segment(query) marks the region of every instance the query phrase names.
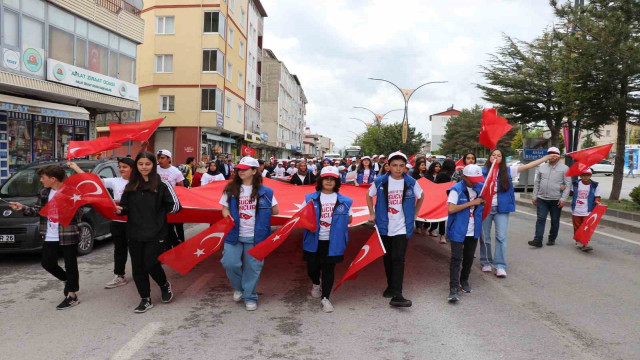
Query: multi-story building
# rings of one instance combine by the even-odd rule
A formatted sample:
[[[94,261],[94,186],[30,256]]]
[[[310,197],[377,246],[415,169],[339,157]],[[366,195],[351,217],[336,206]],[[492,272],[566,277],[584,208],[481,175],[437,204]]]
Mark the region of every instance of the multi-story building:
[[[261,121],[263,130],[268,133],[269,139],[268,144],[277,148],[273,154],[278,158],[296,157],[302,155],[302,146],[304,134],[307,99],[297,76],[290,73],[284,63],[277,59],[272,50],[266,49],[263,54],[262,75],[263,85],[261,99]]]
[[[0,0],[1,47],[0,76],[0,181],[5,180],[10,174],[29,162],[65,157],[69,140],[89,140],[97,136],[96,121],[106,114],[112,119],[120,121],[124,112],[130,121],[137,121],[137,112],[140,108],[136,83],[137,45],[143,42],[144,21],[140,16],[142,0]]]
[[[454,109],[453,105],[444,112],[437,113],[429,116],[430,125],[431,125],[430,137],[431,147],[430,151],[437,151],[440,149],[440,145],[443,139],[446,132],[446,127],[447,123],[452,116],[456,116],[460,114],[460,111]]]
[[[613,154],[615,154],[617,150],[617,138],[618,132],[617,127],[617,123],[613,123],[602,126],[600,130],[600,136],[593,136],[593,139],[598,146],[603,145],[614,143],[611,152]],[[626,128],[626,132],[627,144],[633,144],[633,140],[638,132],[640,132],[640,126],[635,125],[627,123]],[[581,145],[586,135],[582,134],[580,145]]]

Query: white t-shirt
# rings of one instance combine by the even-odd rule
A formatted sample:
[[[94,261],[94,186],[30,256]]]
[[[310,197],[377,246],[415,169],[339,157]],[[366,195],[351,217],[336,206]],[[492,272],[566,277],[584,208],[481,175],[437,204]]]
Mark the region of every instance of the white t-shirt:
[[[206,173],[202,175],[201,182],[201,186],[202,186],[206,185],[215,181],[224,181],[225,179],[223,174],[219,173],[216,175],[211,175],[207,173]]]
[[[368,183],[368,180],[370,175],[370,171],[369,169],[365,169],[364,171],[363,169],[363,183],[366,184]]]
[[[239,228],[239,236],[246,237],[250,237],[254,236],[256,209],[256,200],[251,201],[251,194],[253,189],[253,185],[242,185],[239,197],[239,217],[240,221]],[[219,202],[222,206],[229,207],[227,192],[224,191]],[[272,198],[272,206],[277,205],[277,201],[274,195]]]
[[[294,168],[291,167],[287,168],[286,173],[290,175],[293,175],[298,172],[297,168],[293,167]]]
[[[285,168],[283,167],[276,167],[274,170],[276,177],[284,177],[285,172]]]
[[[107,189],[111,189],[113,192],[114,200],[119,203],[125,188],[129,181],[124,179],[120,177],[115,178],[107,178],[103,179],[103,183]]]
[[[497,195],[498,189],[498,185],[500,181],[499,178],[499,174],[498,176],[495,188],[494,187],[495,194],[493,195],[492,202],[491,206],[494,207],[498,205]],[[512,179],[518,176],[518,166],[509,166],[507,168],[510,173]]]
[[[328,194],[320,193],[320,201],[322,205],[322,209],[320,219],[319,236],[319,240],[324,241],[330,240],[330,228],[332,221],[333,212],[335,205],[337,201],[337,193]],[[354,215],[351,207],[349,210],[349,216]]]
[[[266,178],[269,173],[270,172],[266,169],[264,169],[261,174],[261,176]]]
[[[475,219],[473,215],[474,209],[475,211],[475,206],[472,206],[469,208],[470,212],[469,221],[466,236],[475,236]],[[458,193],[454,191],[450,191],[448,197],[447,203],[457,204],[459,199]],[[467,186],[467,190],[469,194],[469,202],[477,198],[477,193],[471,188]]]
[[[390,177],[389,176],[388,189],[388,220],[389,220],[387,236],[392,236],[406,234],[406,230],[405,217],[402,206],[402,196],[404,185],[404,179],[396,180]],[[414,195],[416,200],[420,198],[423,192],[418,182],[416,182],[413,189]],[[374,198],[378,192],[376,186],[369,186],[369,195]]]
[[[45,239],[46,242],[55,242],[59,241],[59,223],[48,220],[47,223],[47,229]],[[52,189],[51,190],[48,196],[48,202],[49,200],[50,202],[57,192],[56,190]]]
[[[167,181],[171,186],[176,186],[176,184],[181,182],[185,179],[182,173],[179,169],[174,166],[171,166],[165,169],[157,165],[157,172],[163,180]]]
[[[579,181],[578,188],[578,193],[573,195],[576,197],[576,204],[574,210],[572,211],[572,215],[579,216],[589,216],[588,205],[588,200],[590,188],[591,185],[586,185]],[[599,186],[595,188],[594,194],[596,197],[600,196]]]

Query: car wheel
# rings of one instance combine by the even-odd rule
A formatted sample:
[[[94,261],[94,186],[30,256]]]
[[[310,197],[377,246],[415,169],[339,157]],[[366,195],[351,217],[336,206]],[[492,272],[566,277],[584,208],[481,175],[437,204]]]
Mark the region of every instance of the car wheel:
[[[87,223],[78,223],[80,240],[78,244],[78,255],[85,255],[91,252],[93,248],[94,244],[94,235],[92,227]]]

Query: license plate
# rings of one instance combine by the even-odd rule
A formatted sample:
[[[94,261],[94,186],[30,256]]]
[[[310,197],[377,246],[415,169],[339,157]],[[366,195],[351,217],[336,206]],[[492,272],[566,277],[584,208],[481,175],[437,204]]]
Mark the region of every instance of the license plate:
[[[15,242],[15,238],[14,235],[0,235],[0,243],[13,243]]]

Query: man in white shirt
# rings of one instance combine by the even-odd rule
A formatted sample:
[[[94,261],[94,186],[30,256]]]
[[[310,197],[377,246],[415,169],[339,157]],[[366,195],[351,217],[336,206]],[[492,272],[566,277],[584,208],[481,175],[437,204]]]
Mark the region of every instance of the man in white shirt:
[[[181,171],[176,167],[171,165],[172,159],[172,153],[169,151],[164,149],[157,152],[157,163],[158,161],[157,171],[158,175],[172,186],[185,186],[185,179]],[[185,240],[184,227],[182,223],[169,223],[168,230],[169,234],[169,244],[171,247],[175,247]]]

